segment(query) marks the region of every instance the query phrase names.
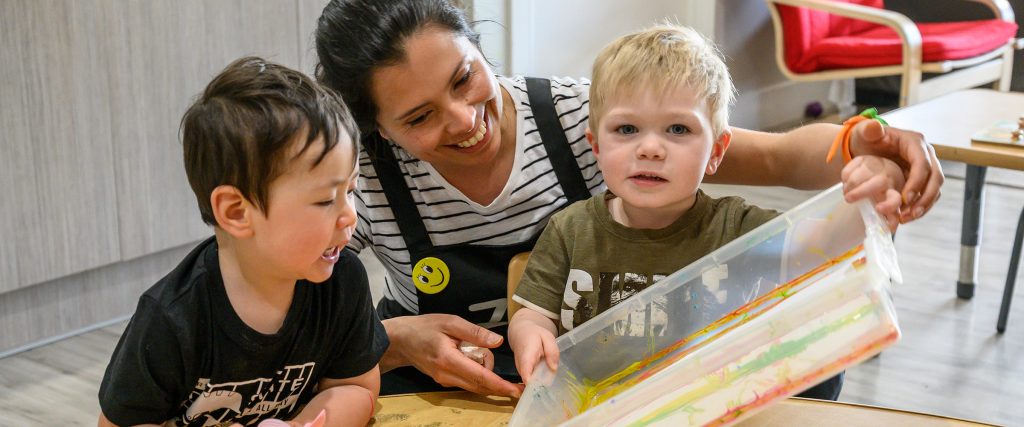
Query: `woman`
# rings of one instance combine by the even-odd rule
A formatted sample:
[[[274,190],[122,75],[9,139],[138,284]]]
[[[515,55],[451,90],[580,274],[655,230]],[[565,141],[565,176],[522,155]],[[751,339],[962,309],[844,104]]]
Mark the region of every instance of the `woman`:
[[[479,48],[479,36],[469,28],[461,12],[443,0],[335,0],[324,9],[315,34],[318,57],[317,78],[343,96],[363,132],[365,150],[360,159],[359,227],[350,247],[356,251],[370,247],[388,271],[385,295],[378,308],[392,344],[381,363],[382,372],[396,369],[382,378],[382,394],[428,390],[439,385],[460,387],[481,394],[517,396],[522,388],[505,379],[517,380],[508,352],[484,350],[479,364],[458,350],[461,341],[484,348],[498,348],[507,319],[505,293],[507,262],[512,255],[529,250],[551,214],[573,202],[604,190],[604,183],[584,135],[588,116],[588,83],[567,79],[549,81],[494,76]],[[734,128],[729,155],[711,181],[739,184],[782,185],[797,188],[823,188],[839,181],[841,164],[823,162],[838,125],[809,125],[785,134],[770,134]],[[890,128],[884,130],[872,120],[854,129],[853,154],[870,152],[895,159],[909,170],[901,221],[910,221],[927,211],[938,196],[943,179],[935,156],[920,134]],[[858,198],[870,191],[867,184],[848,187],[847,197]]]

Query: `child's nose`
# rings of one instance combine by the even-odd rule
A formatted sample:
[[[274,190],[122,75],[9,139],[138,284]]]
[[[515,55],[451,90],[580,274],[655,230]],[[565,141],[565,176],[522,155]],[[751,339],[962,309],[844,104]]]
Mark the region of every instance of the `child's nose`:
[[[664,159],[665,153],[663,142],[658,136],[649,135],[642,138],[637,149],[637,157],[643,159]]]
[[[358,221],[358,217],[353,206],[349,203],[342,211],[338,218],[336,225],[339,228],[343,229],[349,227],[354,227]]]

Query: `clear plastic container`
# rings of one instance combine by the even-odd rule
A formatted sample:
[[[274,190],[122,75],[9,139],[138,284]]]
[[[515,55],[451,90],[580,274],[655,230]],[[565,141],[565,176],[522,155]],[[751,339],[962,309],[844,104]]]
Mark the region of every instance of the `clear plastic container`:
[[[561,360],[554,374],[540,362],[510,420],[510,426],[681,425],[729,425],[772,403],[798,393],[875,354],[899,340],[900,334],[890,292],[891,282],[901,282],[894,246],[884,223],[868,202],[846,204],[837,185],[642,291],[557,339]]]

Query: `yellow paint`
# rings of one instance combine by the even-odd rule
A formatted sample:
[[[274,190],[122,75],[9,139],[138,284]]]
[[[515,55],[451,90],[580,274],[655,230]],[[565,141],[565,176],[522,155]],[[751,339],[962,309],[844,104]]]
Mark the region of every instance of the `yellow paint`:
[[[600,381],[595,382],[585,377],[582,381],[572,378],[574,394],[579,405],[577,413],[581,413],[612,398],[667,367],[711,341],[747,322],[775,306],[794,294],[796,288],[810,278],[850,258],[863,250],[863,245],[857,245],[843,254],[824,263],[768,293],[746,304],[702,329],[648,357],[633,363],[624,369]],[[690,343],[703,338],[703,342],[670,357],[665,357]],[[864,265],[864,260],[856,259],[853,264],[858,267]],[[646,369],[643,373],[627,380],[626,378]]]

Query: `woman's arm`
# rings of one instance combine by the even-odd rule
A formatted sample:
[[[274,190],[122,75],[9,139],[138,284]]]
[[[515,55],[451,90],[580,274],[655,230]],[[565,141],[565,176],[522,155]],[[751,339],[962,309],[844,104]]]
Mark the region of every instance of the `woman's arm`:
[[[840,175],[843,165],[841,159],[826,164],[825,159],[835,137],[841,129],[837,124],[811,124],[780,134],[734,128],[731,145],[716,175],[706,177],[708,182],[750,185],[772,185],[803,189],[824,188],[840,181]],[[925,142],[922,134],[897,128],[883,127],[875,120],[866,120],[854,126],[851,149],[854,155],[871,154],[895,161],[904,171],[906,183],[900,191],[904,201],[901,211],[901,222],[907,222],[919,217],[929,210],[939,196],[944,177],[932,147]]]
[[[822,189],[839,182],[842,162],[825,163],[825,159],[832,140],[839,131],[839,126],[824,124],[812,124],[795,129],[785,133],[772,133],[733,128],[732,142],[716,174],[706,177],[707,182],[749,185],[783,186],[799,189]]]

